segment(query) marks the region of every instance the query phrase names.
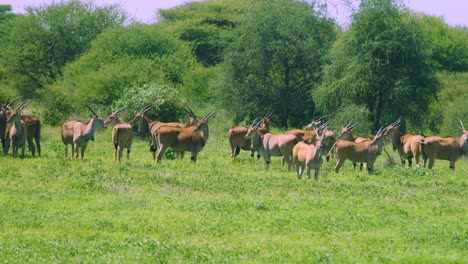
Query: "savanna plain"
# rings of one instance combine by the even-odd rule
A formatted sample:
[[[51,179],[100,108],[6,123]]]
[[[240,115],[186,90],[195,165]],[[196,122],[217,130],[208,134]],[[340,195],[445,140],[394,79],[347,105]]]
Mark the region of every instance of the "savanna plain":
[[[384,153],[378,157],[374,176],[354,169],[348,160],[338,175],[333,172],[334,160],[324,162],[318,180],[297,179],[295,173],[281,166],[280,158],[273,156],[269,172],[264,170],[264,160],[253,159],[243,150],[234,161],[229,156],[230,150],[225,127],[214,118],[210,122],[210,139],[195,164],[190,162],[190,154],[186,152],[184,160],[170,159],[168,154],[158,165],[153,159],[146,140],[135,138],[129,162],[125,156],[122,165],[114,161],[110,128],[97,131],[95,141],[89,142],[84,160],[64,158],[59,127],[44,127],[42,133],[42,156],[33,158],[27,150],[25,159],[0,156],[0,259],[5,263],[61,263],[65,262],[106,263],[207,263],[468,263],[467,216],[467,188],[468,162],[465,157],[456,162],[456,170],[450,170],[446,161],[437,160],[433,169],[402,167],[398,162],[392,165],[388,156]],[[387,140],[385,148],[395,162],[399,160]]]

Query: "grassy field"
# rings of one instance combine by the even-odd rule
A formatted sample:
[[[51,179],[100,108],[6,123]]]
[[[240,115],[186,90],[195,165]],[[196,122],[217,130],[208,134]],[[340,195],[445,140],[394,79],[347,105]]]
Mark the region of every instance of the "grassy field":
[[[95,142],[90,142],[83,161],[63,158],[63,146],[60,140],[59,128],[44,128],[43,133],[43,156],[34,159],[28,151],[25,159],[0,157],[0,260],[6,263],[60,263],[64,262],[121,263],[198,263],[202,262],[291,263],[468,263],[467,216],[467,188],[468,162],[465,158],[457,162],[455,171],[448,170],[448,162],[437,160],[433,170],[384,165],[389,163],[385,155],[378,157],[375,176],[352,169],[352,164],[348,161],[338,175],[333,172],[333,162],[324,163],[318,181],[304,179],[297,180],[294,172],[288,172],[286,167],[280,167],[280,158],[273,158],[270,170],[264,171],[264,161],[252,160],[247,152],[242,152],[234,162],[230,158],[225,129],[215,128],[206,147],[200,154],[196,164],[191,164],[188,152],[183,160],[164,160],[159,165],[153,161],[147,141],[135,140],[130,161],[119,164],[114,161],[110,138],[111,129],[97,132]],[[387,144],[386,149],[391,155],[396,155]]]

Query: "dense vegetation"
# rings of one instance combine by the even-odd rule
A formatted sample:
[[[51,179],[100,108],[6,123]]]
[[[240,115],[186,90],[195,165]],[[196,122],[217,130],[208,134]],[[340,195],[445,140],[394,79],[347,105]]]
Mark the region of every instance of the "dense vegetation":
[[[0,103],[15,97],[34,100],[24,111],[38,115],[43,124],[43,157],[33,159],[28,151],[25,159],[0,157],[0,258],[6,262],[310,262],[340,263],[387,262],[467,263],[466,196],[468,165],[466,159],[458,160],[455,171],[448,170],[448,162],[437,160],[433,170],[395,166],[396,155],[387,144],[385,153],[378,158],[375,176],[356,171],[347,163],[337,176],[333,171],[333,162],[324,164],[318,181],[296,180],[295,173],[289,172],[274,157],[270,171],[263,170],[263,161],[253,160],[243,151],[235,161],[230,161],[226,130],[234,124],[247,124],[272,111],[271,124],[277,133],[287,127],[301,127],[318,116],[329,115],[334,119],[329,127],[335,131],[351,119],[359,123],[355,134],[368,136],[372,130],[403,116],[402,130],[406,132],[458,136],[457,126],[460,119],[468,126],[468,31],[466,27],[450,27],[440,18],[411,13],[399,0],[365,0],[353,14],[349,26],[343,29],[327,15],[325,1],[263,0],[211,0],[195,2],[160,12],[158,21],[149,25],[132,22],[119,6],[95,6],[91,0],[71,0],[29,7],[26,15],[15,15],[9,6],[0,6]],[[64,158],[58,125],[68,118],[86,119],[88,104],[103,117],[124,104],[129,106],[119,117],[127,120],[148,103],[155,105],[149,116],[165,121],[186,120],[183,106],[190,105],[196,113],[218,111],[210,121],[210,140],[194,165],[187,160],[171,160],[170,152],[160,165],[153,162],[146,141],[136,137],[130,162],[114,163],[109,129],[97,132],[96,141],[90,143],[83,161]]]
[[[107,109],[129,101],[127,97],[130,90],[135,94],[154,94],[158,91],[147,91],[149,86],[159,90],[175,90],[161,103],[161,96],[153,96],[146,102],[160,105],[164,109],[172,109],[174,114],[161,114],[160,118],[177,118],[181,106],[187,104],[203,108],[223,108],[232,123],[249,122],[263,113],[273,112],[273,123],[279,127],[299,127],[319,115],[333,115],[336,127],[351,119],[359,121],[363,132],[367,133],[381,125],[393,121],[400,116],[404,117],[404,126],[415,132],[455,134],[456,129],[452,124],[468,114],[468,106],[462,102],[455,103],[452,99],[462,100],[467,97],[465,74],[468,68],[468,31],[464,28],[447,26],[442,19],[410,12],[397,0],[364,1],[353,14],[349,27],[342,29],[326,12],[325,2],[284,0],[266,1],[251,1],[216,0],[188,3],[179,7],[160,12],[158,21],[152,24],[139,24],[126,20],[127,15],[117,6],[94,6],[92,2],[73,0],[46,5],[28,7],[26,15],[13,15],[5,5],[0,10],[0,101],[4,102],[7,97],[18,96],[35,99],[31,109],[42,117],[45,123],[56,125],[72,115],[85,115],[83,104],[90,104],[99,109]],[[136,105],[130,110],[136,110],[141,104]]]

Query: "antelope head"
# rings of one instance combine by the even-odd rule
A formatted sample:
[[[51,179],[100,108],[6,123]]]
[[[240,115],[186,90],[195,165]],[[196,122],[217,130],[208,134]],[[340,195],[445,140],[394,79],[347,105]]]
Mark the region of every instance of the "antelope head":
[[[25,103],[21,103],[16,109],[12,110],[11,109],[11,103],[8,107],[10,110],[12,112],[8,115],[7,119],[7,123],[11,123],[16,122],[20,120],[21,112],[26,106],[28,106],[31,101],[29,101]]]
[[[372,136],[371,145],[372,145],[376,143],[380,143],[382,138],[382,137],[386,131],[386,128],[382,127],[381,127],[373,137]]]
[[[384,136],[391,135],[391,136],[396,135],[396,133],[400,125],[401,121],[401,115],[397,120],[386,127],[386,132],[385,130]]]
[[[86,107],[92,112],[89,115],[90,119],[91,117],[91,122],[89,122],[94,124],[92,125],[96,127],[94,128],[106,128],[106,125],[105,125],[103,120],[100,118],[99,117],[93,109],[89,106]]]
[[[140,123],[142,119],[143,121],[145,117],[145,113],[152,109],[155,106],[150,105],[146,105],[148,106],[145,106],[138,112],[137,113],[129,122],[129,124],[132,124],[136,122]]]
[[[305,127],[305,130],[314,130],[320,126],[322,122],[327,116],[324,116],[320,117],[318,119],[314,120]]]
[[[257,122],[256,123],[256,119],[255,119],[248,129],[246,135],[244,137],[245,139],[249,139],[254,138],[257,134],[257,132],[259,128],[260,124],[262,124],[263,120],[263,119]]]
[[[108,125],[110,123],[114,122],[114,124],[117,124],[122,122],[118,117],[118,113],[122,112],[124,110],[129,106],[127,105],[125,105],[114,112],[104,121],[104,125]]]
[[[353,121],[351,121],[344,127],[342,127],[340,134],[338,136],[339,139],[342,139],[351,138],[351,134],[353,130],[354,130],[357,125],[357,123],[353,123]]]

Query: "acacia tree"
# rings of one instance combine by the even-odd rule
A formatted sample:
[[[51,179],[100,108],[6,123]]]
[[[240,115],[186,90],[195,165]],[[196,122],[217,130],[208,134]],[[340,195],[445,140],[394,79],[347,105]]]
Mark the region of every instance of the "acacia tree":
[[[422,34],[414,15],[396,4],[394,0],[366,0],[361,3],[360,8],[353,16],[351,24],[348,31],[342,34],[331,50],[329,57],[331,63],[326,67],[323,82],[317,91],[313,96],[322,111],[332,113],[338,113],[344,108],[351,106],[364,107],[369,113],[369,118],[375,130],[381,125],[402,116],[414,123],[418,124],[427,110],[430,100],[436,96],[439,86],[430,62],[429,52],[426,48],[427,43]]]
[[[125,19],[125,14],[117,6],[97,7],[90,2],[82,2],[78,0],[72,0],[67,2],[61,2],[26,8],[27,15],[17,16],[0,23],[0,67],[4,67],[8,77],[7,82],[18,90],[20,94],[29,97],[37,95],[35,92],[52,83],[62,76],[62,66],[71,61],[88,49],[91,41],[106,28],[116,25],[121,25]]]
[[[234,113],[236,122],[272,111],[275,117],[279,119],[279,126],[286,127],[290,124],[295,125],[309,120],[314,110],[314,105],[308,94],[317,84],[321,76],[321,68],[323,64],[323,56],[328,50],[335,38],[335,23],[322,15],[321,11],[312,4],[304,1],[280,0],[273,1],[261,1],[255,4],[237,30],[237,37],[227,49],[222,66],[222,81],[218,81],[224,104]]]

